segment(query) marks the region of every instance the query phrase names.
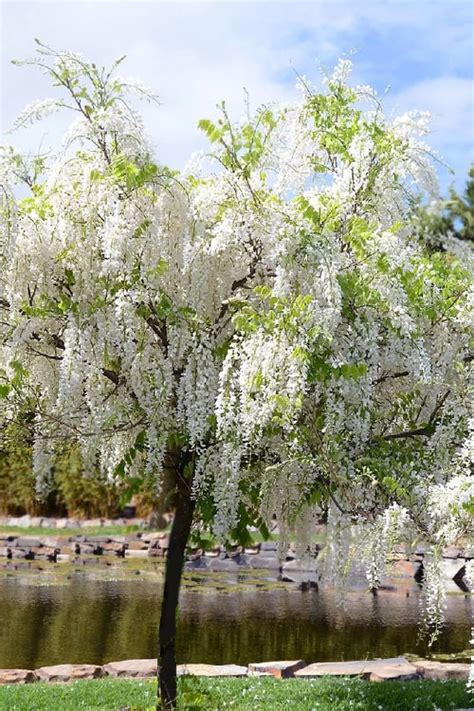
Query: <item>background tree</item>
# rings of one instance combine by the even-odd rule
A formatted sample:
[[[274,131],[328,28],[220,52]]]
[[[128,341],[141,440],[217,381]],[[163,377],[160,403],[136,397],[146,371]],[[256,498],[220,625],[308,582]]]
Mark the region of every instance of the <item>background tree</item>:
[[[312,550],[312,520],[327,511],[330,530],[326,561],[329,574],[345,564],[344,552],[356,542],[366,558],[369,585],[376,589],[389,550],[395,540],[413,541],[420,535],[428,542],[425,606],[435,623],[441,607],[438,550],[465,534],[471,524],[473,485],[468,469],[470,405],[468,383],[470,310],[466,291],[473,288],[469,265],[440,253],[432,255],[415,242],[408,218],[413,188],[433,189],[433,175],[418,135],[425,131],[425,117],[413,114],[388,122],[372,89],[347,85],[350,62],[340,61],[322,93],[300,81],[301,99],[295,106],[262,108],[233,125],[223,104],[219,120],[199,123],[213,145],[214,169],[206,172],[197,159],[178,175],[155,162],[140,119],[125,98],[129,90],[152,99],[141,85],[120,78],[71,53],[58,53],[39,44],[37,64],[65,91],[66,98],[32,105],[18,123],[64,106],[77,114],[58,156],[28,164],[11,148],[3,148],[0,295],[2,306],[1,396],[4,422],[27,410],[32,423],[34,465],[40,487],[47,488],[58,439],[78,442],[85,462],[98,460],[109,476],[138,477],[143,470],[173,481],[175,513],[167,557],[159,636],[159,678],[162,708],[176,704],[175,636],[178,595],[186,544],[192,529],[212,528],[217,537],[245,540],[249,524],[279,523],[281,551],[294,531],[303,554]],[[13,186],[20,178],[31,194],[19,200]]]
[[[456,240],[461,240],[464,250],[474,248],[474,166],[470,167],[464,192],[460,196],[453,187],[449,192],[449,198],[434,201],[427,206],[419,206],[415,211],[415,220],[418,224],[418,232],[432,249],[439,250],[453,249],[459,251],[460,245],[456,245]]]

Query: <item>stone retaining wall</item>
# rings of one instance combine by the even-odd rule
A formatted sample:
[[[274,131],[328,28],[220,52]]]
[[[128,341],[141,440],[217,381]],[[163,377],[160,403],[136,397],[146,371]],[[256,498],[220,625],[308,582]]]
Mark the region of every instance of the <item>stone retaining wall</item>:
[[[118,518],[110,519],[106,518],[84,519],[69,518],[65,517],[59,518],[55,518],[36,516],[24,515],[19,517],[9,516],[0,516],[0,527],[5,526],[13,526],[27,529],[31,527],[40,528],[50,528],[60,530],[71,528],[83,528],[85,529],[115,525],[134,526],[145,528],[149,525],[149,519],[139,518]]]
[[[307,664],[302,660],[280,661],[260,663],[252,663],[247,666],[231,665],[187,664],[178,665],[178,675],[188,675],[212,677],[272,676],[278,678],[316,678],[327,676],[359,677],[368,681],[427,679],[442,680],[453,679],[468,680],[470,664],[444,663],[421,659],[412,662],[403,657],[397,657],[388,659],[364,660],[345,662],[331,662]],[[0,684],[29,683],[40,681],[63,683],[83,679],[92,679],[105,677],[126,678],[154,678],[157,673],[157,663],[155,659],[140,659],[111,662],[102,666],[90,664],[64,664],[42,667],[36,670],[14,669],[0,670]]]

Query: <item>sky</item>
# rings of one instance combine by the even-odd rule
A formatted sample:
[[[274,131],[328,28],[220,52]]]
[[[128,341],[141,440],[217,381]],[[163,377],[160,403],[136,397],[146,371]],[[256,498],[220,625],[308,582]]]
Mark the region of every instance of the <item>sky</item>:
[[[101,66],[126,53],[120,74],[142,80],[159,94],[160,105],[141,105],[146,125],[156,147],[158,160],[174,168],[182,168],[192,152],[206,147],[206,140],[197,127],[198,119],[216,116],[216,103],[225,98],[231,114],[237,119],[243,114],[246,89],[253,107],[273,101],[289,101],[296,96],[295,81],[297,72],[317,82],[342,56],[354,61],[354,82],[373,85],[382,96],[389,116],[416,108],[432,112],[432,130],[429,141],[443,162],[454,171],[454,176],[440,163],[438,170],[442,192],[452,183],[459,189],[463,188],[469,164],[474,161],[474,45],[473,4],[466,0],[361,0],[251,1],[225,1],[96,0],[92,3],[75,0],[0,0],[0,119],[1,141],[11,143],[27,153],[57,145],[70,117],[55,114],[39,125],[7,134],[17,114],[32,100],[56,96],[46,77],[33,68],[12,66],[11,60],[33,55],[35,37],[55,48],[80,52]]]

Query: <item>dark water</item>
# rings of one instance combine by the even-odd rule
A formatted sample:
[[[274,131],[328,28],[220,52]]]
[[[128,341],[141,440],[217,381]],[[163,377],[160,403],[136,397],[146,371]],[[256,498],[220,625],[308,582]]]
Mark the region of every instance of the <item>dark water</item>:
[[[417,640],[419,604],[416,592],[381,592],[375,597],[364,591],[348,592],[344,609],[339,606],[332,591],[304,592],[288,588],[265,591],[237,591],[227,594],[184,591],[181,597],[178,642],[178,662],[245,663],[256,661],[303,658],[306,662],[393,656],[407,652],[427,653],[426,645]],[[70,662],[102,663],[127,658],[150,658],[156,655],[156,634],[161,586],[154,581],[140,580],[95,580],[73,575],[66,585],[30,585],[20,576],[0,579],[0,667],[34,668],[42,665]],[[434,651],[459,652],[469,647],[472,600],[458,594],[449,598],[446,627],[434,647]]]

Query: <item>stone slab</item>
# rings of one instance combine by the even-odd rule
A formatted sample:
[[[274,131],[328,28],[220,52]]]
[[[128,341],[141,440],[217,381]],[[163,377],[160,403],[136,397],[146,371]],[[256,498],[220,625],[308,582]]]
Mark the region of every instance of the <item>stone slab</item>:
[[[395,681],[405,681],[417,679],[420,677],[418,670],[410,664],[408,662],[406,665],[392,666],[390,665],[382,666],[375,671],[371,671],[369,678],[370,682]]]
[[[124,660],[108,663],[103,666],[103,670],[106,675],[114,677],[141,678],[151,678],[157,675],[157,659],[133,659],[131,660]]]
[[[98,678],[103,676],[103,671],[101,666],[89,664],[59,664],[61,665],[46,666],[35,670],[36,677],[41,681],[56,682],[67,682],[82,679],[91,679]]]
[[[251,568],[260,569],[266,569],[279,571],[281,566],[278,558],[267,557],[260,554],[255,556],[254,556],[249,560],[249,564]]]
[[[373,660],[365,660],[341,662],[328,662],[311,664],[295,672],[295,677],[310,678],[315,678],[323,676],[347,676],[349,677],[360,676],[367,679],[377,680],[379,678],[413,678],[417,676],[418,672],[415,666],[411,664],[403,657],[396,657],[396,658]]]
[[[140,550],[127,549],[125,552],[125,557],[128,558],[147,558],[148,556],[148,549]]]
[[[0,684],[22,684],[35,682],[37,678],[34,671],[30,670],[22,669],[0,669]]]
[[[183,664],[178,666],[177,671],[179,676],[188,675],[210,677],[240,677],[247,676],[248,672],[247,667],[232,664],[224,665],[196,664]]]
[[[308,665],[302,660],[294,660],[292,661],[279,661],[256,663],[252,663],[248,665],[248,672],[249,676],[273,676],[277,678],[289,678],[293,677],[295,672],[302,669]]]
[[[470,664],[466,663],[456,663],[440,662],[429,660],[420,660],[418,661],[412,662],[419,672],[426,678],[434,680],[448,680],[455,679],[466,680],[469,678]]]

